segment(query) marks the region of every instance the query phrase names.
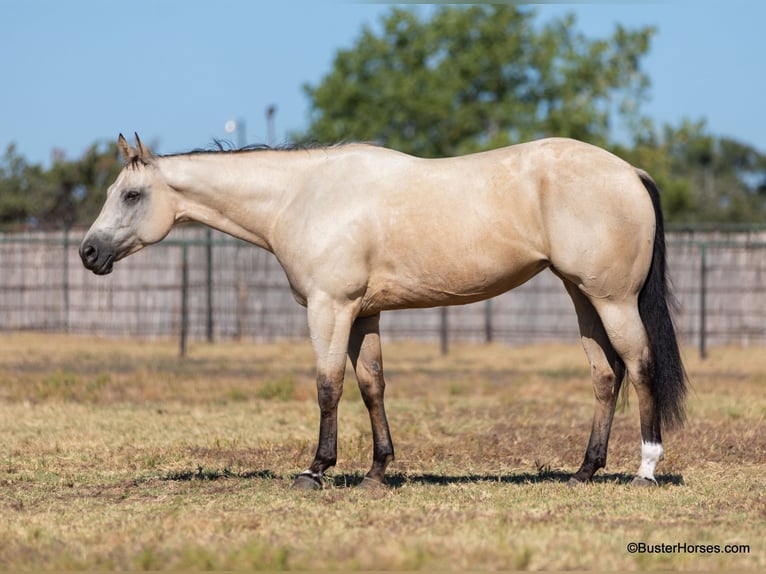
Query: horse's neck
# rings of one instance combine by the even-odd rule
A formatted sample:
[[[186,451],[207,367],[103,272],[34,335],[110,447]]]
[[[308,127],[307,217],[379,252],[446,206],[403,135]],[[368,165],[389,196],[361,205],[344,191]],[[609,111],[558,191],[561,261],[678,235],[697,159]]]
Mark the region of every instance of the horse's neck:
[[[282,208],[294,195],[304,178],[300,176],[310,168],[310,160],[304,154],[265,152],[196,154],[181,156],[169,156],[161,159],[160,168],[168,184],[178,192],[179,198],[177,221],[196,221],[272,251],[271,240],[277,217]]]

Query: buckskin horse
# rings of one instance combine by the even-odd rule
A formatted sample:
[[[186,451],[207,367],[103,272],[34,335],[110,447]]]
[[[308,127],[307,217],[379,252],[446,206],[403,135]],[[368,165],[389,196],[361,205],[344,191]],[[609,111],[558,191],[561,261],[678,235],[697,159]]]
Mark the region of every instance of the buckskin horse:
[[[120,135],[118,145],[126,165],[108,190],[102,211],[79,246],[83,265],[97,274],[110,274],[116,261],[163,239],[177,222],[196,221],[273,252],[285,271],[295,299],[307,309],[311,340],[315,352],[320,419],[318,448],[312,464],[293,481],[296,488],[321,488],[324,472],[337,462],[337,413],[347,357],[351,360],[372,426],[373,462],[361,485],[385,484],[385,470],[395,456],[384,406],[384,378],[379,329],[380,313],[385,310],[463,304],[496,296],[523,283],[547,267],[560,278],[575,306],[583,345],[591,367],[595,406],[591,434],[582,465],[569,482],[586,482],[605,464],[610,430],[620,387],[626,378],[637,393],[641,433],[641,461],[633,484],[656,485],[655,468],[663,456],[661,429],[683,423],[687,381],[670,312],[674,298],[670,294],[659,192],[651,176],[603,149],[571,139],[551,138],[456,158],[422,159],[378,146],[356,144],[292,150],[250,149],[155,156],[137,137],[134,148]]]

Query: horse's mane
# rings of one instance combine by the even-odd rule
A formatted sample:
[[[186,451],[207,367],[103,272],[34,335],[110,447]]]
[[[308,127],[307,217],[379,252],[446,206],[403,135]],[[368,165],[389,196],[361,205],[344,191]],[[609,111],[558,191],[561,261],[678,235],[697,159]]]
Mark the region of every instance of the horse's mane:
[[[240,147],[235,147],[233,143],[227,140],[222,140],[215,138],[211,147],[205,148],[197,148],[187,152],[168,154],[162,157],[169,157],[185,155],[214,154],[233,154],[250,152],[269,151],[300,151],[335,148],[349,145],[355,142],[340,142],[333,144],[324,144],[319,142],[313,141],[280,144],[275,146],[261,143],[250,144]]]

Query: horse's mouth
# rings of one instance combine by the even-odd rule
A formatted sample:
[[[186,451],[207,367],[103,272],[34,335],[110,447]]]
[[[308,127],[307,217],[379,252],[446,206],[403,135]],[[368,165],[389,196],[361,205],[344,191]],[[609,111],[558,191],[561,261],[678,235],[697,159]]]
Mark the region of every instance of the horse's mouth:
[[[115,258],[114,255],[108,255],[106,259],[99,265],[95,267],[91,268],[91,271],[97,275],[105,275],[110,274],[113,270]]]

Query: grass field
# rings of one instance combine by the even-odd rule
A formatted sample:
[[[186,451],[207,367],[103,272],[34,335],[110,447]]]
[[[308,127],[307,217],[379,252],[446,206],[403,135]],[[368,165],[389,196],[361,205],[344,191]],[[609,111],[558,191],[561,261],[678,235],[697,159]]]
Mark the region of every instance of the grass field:
[[[640,442],[635,399],[615,418],[607,467],[592,484],[571,488],[565,482],[580,463],[590,428],[592,395],[587,364],[578,345],[528,347],[454,345],[450,356],[440,357],[437,346],[399,343],[386,345],[387,407],[398,458],[389,469],[391,488],[375,492],[352,488],[369,468],[371,453],[369,423],[353,378],[348,376],[340,411],[339,460],[323,492],[290,492],[291,479],[312,460],[318,428],[311,353],[308,343],[193,345],[188,358],[179,362],[175,343],[6,334],[0,340],[0,569],[219,569],[532,570],[557,569],[644,570],[765,570],[766,564],[766,353],[763,349],[715,349],[704,363],[687,351],[687,365],[693,383],[687,428],[665,435],[666,460],[659,466],[659,489],[631,488],[627,483],[639,464]],[[627,552],[630,543],[685,545],[661,552]],[[730,544],[750,546],[737,553],[725,553]],[[692,545],[714,545],[692,553]]]

